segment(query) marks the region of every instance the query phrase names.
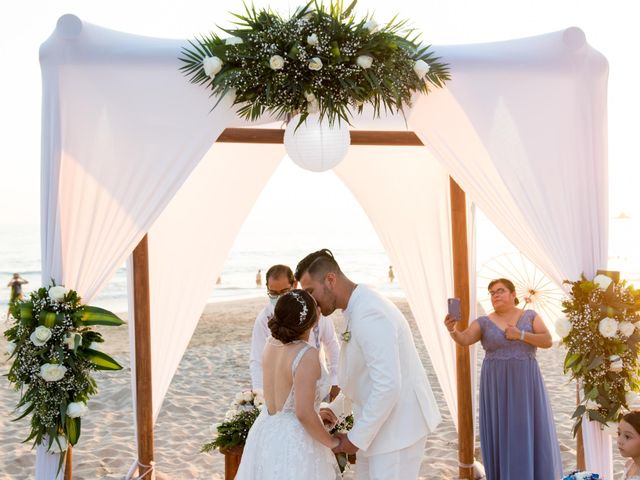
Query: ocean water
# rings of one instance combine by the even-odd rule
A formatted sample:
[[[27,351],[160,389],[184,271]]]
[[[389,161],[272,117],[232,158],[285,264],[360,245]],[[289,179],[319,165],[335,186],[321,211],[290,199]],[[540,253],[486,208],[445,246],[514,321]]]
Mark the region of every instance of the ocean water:
[[[287,242],[266,241],[264,236],[259,243],[247,240],[254,237],[245,231],[241,231],[238,240],[229,253],[220,276],[220,284],[211,286],[211,293],[207,302],[218,302],[265,296],[265,282],[264,275],[269,267],[276,263],[284,263],[294,268],[298,261],[311,251],[319,247],[304,247],[304,242],[297,242],[289,237]],[[13,273],[17,272],[30,283],[22,287],[26,295],[41,285],[39,226],[0,226],[0,311],[3,316],[7,309],[10,290],[7,285]],[[404,297],[397,280],[390,284],[388,277],[389,260],[381,245],[371,241],[355,247],[350,241],[329,245],[347,274],[355,281],[373,286],[382,293],[391,297]],[[122,265],[99,294],[91,303],[117,312],[127,311],[127,277],[126,266]],[[262,270],[262,287],[256,287],[255,277],[258,269]]]

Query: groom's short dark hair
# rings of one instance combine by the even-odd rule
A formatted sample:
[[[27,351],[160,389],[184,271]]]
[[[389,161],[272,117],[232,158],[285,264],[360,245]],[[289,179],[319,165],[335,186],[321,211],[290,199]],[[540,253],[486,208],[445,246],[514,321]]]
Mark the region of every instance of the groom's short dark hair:
[[[341,270],[331,251],[328,249],[323,249],[309,254],[299,262],[296,268],[295,277],[298,282],[306,271],[313,277],[315,278],[321,275],[323,276],[327,273],[331,271],[342,274]]]

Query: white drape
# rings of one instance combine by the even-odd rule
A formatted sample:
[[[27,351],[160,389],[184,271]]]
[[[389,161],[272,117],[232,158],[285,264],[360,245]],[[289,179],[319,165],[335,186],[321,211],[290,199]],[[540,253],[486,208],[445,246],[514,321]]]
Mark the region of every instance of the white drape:
[[[442,322],[447,312],[446,299],[453,296],[453,284],[449,190],[449,178],[446,172],[424,147],[361,147],[351,147],[346,159],[334,171],[351,190],[369,217],[397,273],[429,355],[453,420],[457,425],[457,390],[456,383],[455,346]],[[476,311],[472,308],[471,316]]]
[[[470,58],[471,51],[452,47],[440,47],[437,52],[449,61],[455,74],[446,89],[435,91],[427,97],[420,97],[410,113],[409,124],[467,193],[514,245],[559,284],[565,279],[578,279],[581,273],[591,276],[607,263],[607,210],[606,89],[608,66],[605,58],[587,45],[581,30],[570,30],[538,37],[473,47],[474,59]],[[612,479],[611,441],[597,428],[584,428],[586,467]]]

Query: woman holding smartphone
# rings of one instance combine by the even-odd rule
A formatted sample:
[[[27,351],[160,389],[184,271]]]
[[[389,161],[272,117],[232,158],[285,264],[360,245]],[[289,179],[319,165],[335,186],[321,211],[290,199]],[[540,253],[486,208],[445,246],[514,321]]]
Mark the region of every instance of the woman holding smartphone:
[[[513,283],[509,279],[500,278],[489,283],[488,289],[494,311],[473,321],[466,330],[458,332],[456,320],[451,315],[447,315],[444,322],[454,341],[460,345],[467,346],[480,341],[486,352],[481,371],[480,388],[480,439],[483,460],[488,480],[507,480],[512,479],[527,480],[556,479],[562,477],[562,468],[558,443],[552,413],[547,394],[535,356],[536,348],[549,348],[552,344],[552,337],[536,311],[517,308],[518,301]]]

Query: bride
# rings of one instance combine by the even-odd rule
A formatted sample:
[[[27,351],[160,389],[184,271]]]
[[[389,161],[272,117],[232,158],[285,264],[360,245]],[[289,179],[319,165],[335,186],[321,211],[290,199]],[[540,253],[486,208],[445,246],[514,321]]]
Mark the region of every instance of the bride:
[[[339,440],[326,431],[318,412],[320,401],[330,392],[331,382],[326,371],[320,362],[317,350],[307,343],[310,332],[319,318],[316,303],[309,293],[302,290],[292,290],[281,297],[276,304],[273,317],[267,322],[271,333],[263,354],[263,372],[265,405],[249,432],[236,480],[274,480],[279,479],[331,480],[340,478],[339,471],[332,449],[338,446]]]

